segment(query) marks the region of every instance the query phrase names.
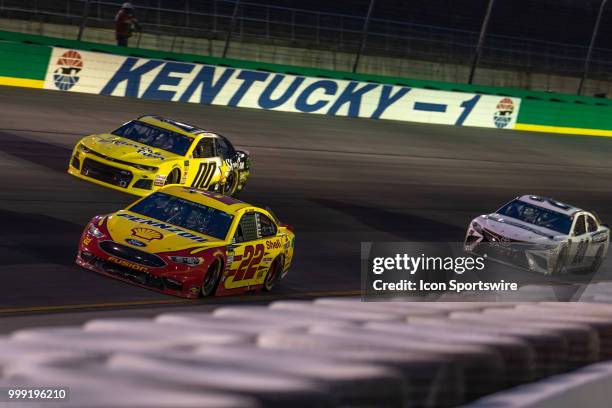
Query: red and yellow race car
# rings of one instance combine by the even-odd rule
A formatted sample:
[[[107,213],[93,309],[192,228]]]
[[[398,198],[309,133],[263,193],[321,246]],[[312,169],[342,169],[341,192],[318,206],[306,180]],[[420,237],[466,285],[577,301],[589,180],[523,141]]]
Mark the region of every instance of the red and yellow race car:
[[[93,218],[86,227],[82,235],[76,259],[78,265],[96,272],[168,294],[191,298],[202,296],[239,294],[248,291],[270,290],[288,271],[293,257],[295,238],[292,228],[280,222],[270,211],[250,205],[227,196],[182,186],[167,186],[137,201],[125,209],[109,215],[100,215]]]

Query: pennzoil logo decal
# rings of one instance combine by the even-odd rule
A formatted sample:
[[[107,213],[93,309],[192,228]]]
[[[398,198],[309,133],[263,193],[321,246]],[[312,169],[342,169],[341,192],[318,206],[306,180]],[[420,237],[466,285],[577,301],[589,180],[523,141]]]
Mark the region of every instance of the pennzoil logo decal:
[[[71,50],[62,54],[56,63],[57,67],[53,73],[53,80],[55,85],[59,90],[66,91],[70,90],[80,80],[79,74],[83,67],[83,63],[81,55],[77,51]]]
[[[158,231],[152,229],[139,227],[137,228],[133,228],[131,231],[131,235],[145,240],[149,242],[153,240],[159,240],[163,238],[163,234],[162,234]]]

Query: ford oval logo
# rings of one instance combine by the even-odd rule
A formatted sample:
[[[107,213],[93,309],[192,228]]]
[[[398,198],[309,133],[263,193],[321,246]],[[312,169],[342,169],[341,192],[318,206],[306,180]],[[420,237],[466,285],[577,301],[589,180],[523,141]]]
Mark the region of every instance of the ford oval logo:
[[[147,244],[143,242],[138,240],[132,239],[126,239],[125,241],[130,244],[139,247],[145,247],[146,245]]]

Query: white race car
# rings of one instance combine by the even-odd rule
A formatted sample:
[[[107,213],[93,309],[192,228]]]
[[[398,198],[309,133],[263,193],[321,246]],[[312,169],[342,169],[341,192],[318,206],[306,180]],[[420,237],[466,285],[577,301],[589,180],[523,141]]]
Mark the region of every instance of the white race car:
[[[488,257],[547,275],[579,271],[594,273],[601,265],[607,253],[609,245],[610,229],[602,223],[595,214],[548,198],[531,195],[524,195],[509,202],[494,213],[477,217],[469,224],[464,244],[464,250],[470,253],[481,255],[485,252]]]

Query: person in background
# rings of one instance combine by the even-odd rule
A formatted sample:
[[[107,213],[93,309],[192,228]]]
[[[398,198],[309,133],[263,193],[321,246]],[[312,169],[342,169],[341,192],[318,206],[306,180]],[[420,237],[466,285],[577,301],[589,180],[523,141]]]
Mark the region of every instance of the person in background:
[[[122,5],[115,17],[116,28],[115,26],[117,44],[118,46],[127,47],[129,38],[131,35],[133,30],[140,31],[140,26],[134,14],[134,7],[131,3],[127,2]]]

